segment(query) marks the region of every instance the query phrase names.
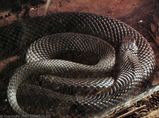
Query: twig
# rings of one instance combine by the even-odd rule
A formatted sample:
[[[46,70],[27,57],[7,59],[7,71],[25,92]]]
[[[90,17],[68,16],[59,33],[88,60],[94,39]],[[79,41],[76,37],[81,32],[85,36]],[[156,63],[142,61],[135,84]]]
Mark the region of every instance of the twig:
[[[46,15],[48,11],[49,5],[50,7],[51,0],[47,0],[45,8],[45,10],[44,14]]]
[[[132,114],[137,111],[142,109],[146,107],[146,105],[142,105],[144,106],[139,107],[128,112],[117,117],[119,118],[123,118]]]

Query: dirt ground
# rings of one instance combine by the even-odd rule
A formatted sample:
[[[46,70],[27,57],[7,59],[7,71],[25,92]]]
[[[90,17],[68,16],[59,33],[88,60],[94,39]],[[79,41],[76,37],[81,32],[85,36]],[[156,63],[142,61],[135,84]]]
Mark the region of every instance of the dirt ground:
[[[159,84],[159,15],[157,12],[159,9],[159,2],[156,0],[130,0],[132,1],[124,0],[52,0],[49,6],[48,7],[47,13],[49,14],[53,12],[88,12],[106,16],[107,15],[112,16],[118,19],[119,19],[135,28],[137,30],[147,38],[151,45],[154,50],[156,58],[156,66],[157,64],[155,71],[152,75],[151,78],[153,81],[153,85]],[[6,102],[6,95],[3,90],[6,90],[7,83],[0,80],[0,91],[3,91],[4,95],[0,97],[2,101],[2,106],[0,106],[0,114],[7,114],[13,111],[7,109],[11,109]],[[45,13],[46,5],[38,5],[36,6],[28,6],[30,7],[30,11],[29,13],[31,17],[45,15]],[[15,21],[17,19],[15,15],[16,14],[10,14],[12,15],[4,19],[0,19],[0,26],[6,25],[11,23]],[[0,71],[2,71],[8,64],[9,63],[15,61],[16,61],[17,56],[4,60],[0,61]],[[7,9],[5,12],[0,12],[0,16],[3,16],[9,12]]]

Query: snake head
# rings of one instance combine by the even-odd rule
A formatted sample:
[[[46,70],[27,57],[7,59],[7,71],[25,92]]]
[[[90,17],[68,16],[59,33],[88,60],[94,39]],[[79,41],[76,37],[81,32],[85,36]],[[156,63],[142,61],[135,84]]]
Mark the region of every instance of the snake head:
[[[135,38],[134,38],[131,36],[127,36],[125,37],[124,37],[121,43],[121,51],[123,52],[127,51],[131,51],[132,53],[137,54],[138,52],[138,47],[137,47]]]

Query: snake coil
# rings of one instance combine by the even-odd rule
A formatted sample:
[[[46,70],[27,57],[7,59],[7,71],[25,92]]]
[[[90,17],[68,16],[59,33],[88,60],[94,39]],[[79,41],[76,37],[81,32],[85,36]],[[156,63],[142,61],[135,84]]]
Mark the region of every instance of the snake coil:
[[[19,107],[16,96],[19,85],[25,80],[35,73],[41,75],[47,75],[45,78],[51,82],[62,87],[64,86],[72,89],[76,89],[79,91],[83,89],[96,90],[98,94],[78,95],[68,95],[61,93],[57,93],[55,90],[55,94],[58,99],[63,99],[67,101],[72,101],[78,108],[82,108],[87,112],[97,112],[111,108],[117,104],[125,101],[132,96],[132,92],[138,89],[139,85],[149,77],[154,68],[155,64],[154,54],[149,44],[145,38],[134,29],[122,22],[112,18],[88,13],[56,13],[51,15],[31,18],[22,20],[0,29],[0,40],[1,42],[0,47],[1,51],[0,53],[4,58],[13,49],[16,54],[21,53],[25,53],[27,63],[22,66],[18,69],[10,80],[7,93],[8,93],[8,99],[10,104],[15,111],[20,114],[28,114]],[[62,53],[67,51],[82,52],[88,52],[98,55],[99,61],[94,65],[80,64],[80,63],[67,60],[55,59]],[[76,79],[73,77],[60,77],[55,75],[66,74],[64,73],[72,74],[76,73],[89,74],[90,76],[86,76]],[[115,78],[110,76],[105,76],[105,74],[112,71],[116,64],[119,65],[119,72]],[[97,73],[98,77],[93,77],[93,73]],[[4,32],[8,32],[7,36]]]

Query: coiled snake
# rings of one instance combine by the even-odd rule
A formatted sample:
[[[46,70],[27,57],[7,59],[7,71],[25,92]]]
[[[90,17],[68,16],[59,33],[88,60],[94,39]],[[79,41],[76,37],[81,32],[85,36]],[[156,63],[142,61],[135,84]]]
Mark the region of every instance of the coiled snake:
[[[6,27],[0,28],[0,38],[1,42],[0,46],[1,52],[0,54],[4,57],[13,50],[17,53],[25,53],[27,63],[22,66],[18,69],[10,80],[7,93],[8,93],[8,99],[10,104],[15,111],[20,114],[28,114],[22,110],[18,104],[16,96],[17,90],[20,84],[27,79],[33,74],[46,75],[44,78],[57,85],[66,87],[80,91],[83,89],[88,91],[95,90],[95,93],[89,93],[85,95],[80,94],[78,95],[67,95],[63,93],[57,93],[55,90],[56,97],[59,99],[63,98],[64,100],[73,102],[77,110],[80,108],[89,113],[94,113],[111,108],[133,96],[133,91],[137,90],[142,83],[146,80],[154,69],[155,63],[154,54],[149,44],[144,37],[131,27],[122,22],[112,18],[88,13],[56,13],[51,15],[31,18],[18,21]],[[67,60],[57,59],[58,55],[68,51],[93,53],[98,56],[99,60],[96,64],[92,65],[78,63]],[[111,76],[107,76],[107,73],[112,72],[116,67],[120,70],[115,77]],[[76,79],[72,77],[75,73],[80,73],[83,77]],[[67,73],[69,77],[59,76]],[[95,72],[99,77],[93,77]],[[7,36],[4,32],[8,32]]]

